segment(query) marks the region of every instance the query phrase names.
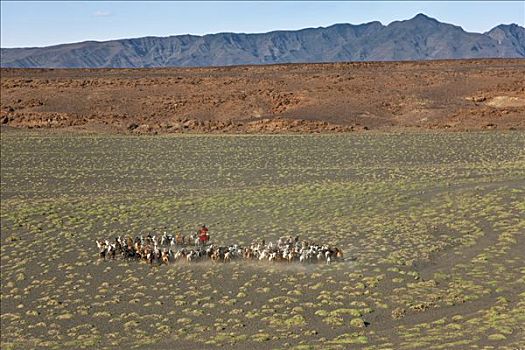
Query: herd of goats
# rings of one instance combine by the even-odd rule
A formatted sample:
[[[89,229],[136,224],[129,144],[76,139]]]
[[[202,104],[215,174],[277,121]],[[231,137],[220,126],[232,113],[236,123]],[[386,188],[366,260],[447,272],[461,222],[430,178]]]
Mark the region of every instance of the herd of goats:
[[[119,236],[112,242],[108,240],[96,240],[100,259],[114,259],[118,256],[128,259],[144,260],[150,264],[168,264],[180,261],[193,262],[208,260],[215,262],[229,262],[240,259],[275,262],[288,262],[315,263],[322,262],[329,264],[338,259],[343,259],[343,253],[341,249],[327,245],[322,245],[289,236],[282,237],[275,243],[271,242],[267,243],[263,240],[253,243],[247,247],[242,247],[236,244],[227,246],[220,246],[204,242],[195,234],[187,238],[180,234],[173,236],[165,233],[160,237],[153,235],[132,237],[128,236],[124,237]]]

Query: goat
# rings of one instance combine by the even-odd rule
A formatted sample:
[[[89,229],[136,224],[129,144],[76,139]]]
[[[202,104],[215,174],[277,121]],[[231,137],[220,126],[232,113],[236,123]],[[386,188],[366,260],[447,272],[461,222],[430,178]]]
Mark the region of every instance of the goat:
[[[169,264],[170,257],[168,251],[164,250],[162,253],[162,262],[166,264]]]

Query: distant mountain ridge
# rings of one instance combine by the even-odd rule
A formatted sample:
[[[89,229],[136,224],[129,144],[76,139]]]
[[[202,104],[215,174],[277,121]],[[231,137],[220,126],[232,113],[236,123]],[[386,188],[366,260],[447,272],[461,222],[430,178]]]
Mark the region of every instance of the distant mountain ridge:
[[[258,34],[228,33],[211,34],[202,36],[184,35],[165,37],[147,37],[99,42],[91,41],[38,48],[1,48],[1,67],[32,68],[114,68],[220,66],[255,64],[300,63],[356,61],[388,61],[487,58],[525,58],[525,28],[515,24],[498,26],[483,34],[465,32],[461,27],[440,22],[423,14],[419,14],[412,19],[393,22],[386,26],[377,21],[359,25],[337,24],[328,27],[310,28],[293,31],[276,31]]]

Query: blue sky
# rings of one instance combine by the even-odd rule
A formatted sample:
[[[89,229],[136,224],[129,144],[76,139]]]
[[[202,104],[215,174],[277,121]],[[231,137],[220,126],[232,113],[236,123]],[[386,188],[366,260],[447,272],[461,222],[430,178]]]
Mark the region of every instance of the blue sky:
[[[444,22],[460,25],[468,32],[484,32],[499,24],[514,23],[525,26],[525,0],[512,2],[486,1],[449,2],[445,1],[429,2],[425,1],[401,2],[390,1],[350,2],[168,2],[159,2],[59,1],[55,2],[1,1],[1,47],[18,47],[41,46],[90,40],[105,40],[146,36],[166,36],[190,33],[198,35],[220,32],[243,32],[247,33],[297,29],[308,27],[327,26],[336,23],[348,23],[357,24],[377,20],[386,25],[392,21],[408,19],[421,12]]]

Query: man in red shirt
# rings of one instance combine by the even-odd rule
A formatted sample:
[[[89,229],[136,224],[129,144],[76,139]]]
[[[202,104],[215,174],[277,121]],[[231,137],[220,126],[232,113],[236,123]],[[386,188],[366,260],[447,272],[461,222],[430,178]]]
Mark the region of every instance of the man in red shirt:
[[[200,241],[204,244],[205,243],[209,240],[208,229],[205,224],[204,226],[204,223],[199,231],[199,237]]]

